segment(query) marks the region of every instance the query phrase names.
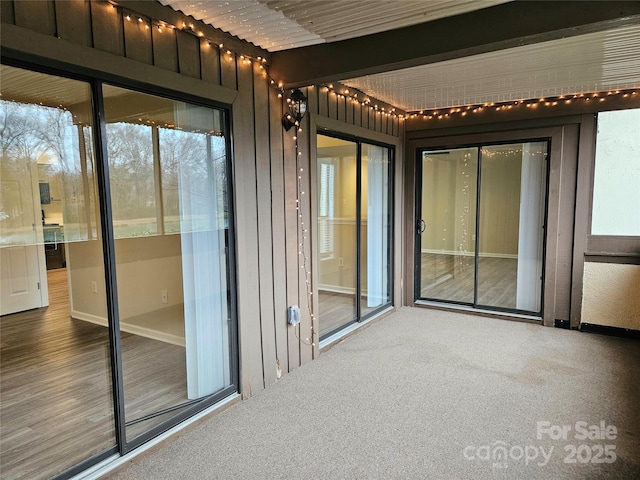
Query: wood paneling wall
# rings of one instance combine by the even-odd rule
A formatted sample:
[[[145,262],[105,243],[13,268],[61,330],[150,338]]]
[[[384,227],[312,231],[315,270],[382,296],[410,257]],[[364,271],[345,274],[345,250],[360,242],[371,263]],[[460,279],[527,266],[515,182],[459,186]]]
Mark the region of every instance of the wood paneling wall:
[[[301,242],[296,205],[297,174],[294,131],[286,132],[282,129],[283,102],[256,61],[248,63],[238,55],[269,58],[267,52],[155,2],[120,1],[117,9],[107,2],[82,0],[3,1],[1,5],[3,54],[63,69],[68,68],[109,80],[114,78],[143,87],[145,83],[230,105],[232,115],[237,254],[238,319],[240,358],[240,388],[245,398],[273,383],[281,376],[318,356],[318,327],[312,337],[311,319],[306,308],[307,291],[299,246]],[[299,140],[303,169],[301,210],[309,233],[305,252],[311,264],[313,232],[311,209],[314,189],[310,182],[311,148],[315,146],[315,131],[310,131],[310,116],[325,117],[344,125],[362,127],[370,131],[400,137],[404,129],[398,120],[317,87],[310,87],[304,90],[309,98],[309,115],[305,118]],[[178,25],[183,22],[195,24],[213,44],[189,31],[156,27],[159,21]],[[295,304],[301,306],[302,322],[296,329],[287,325],[287,307]]]

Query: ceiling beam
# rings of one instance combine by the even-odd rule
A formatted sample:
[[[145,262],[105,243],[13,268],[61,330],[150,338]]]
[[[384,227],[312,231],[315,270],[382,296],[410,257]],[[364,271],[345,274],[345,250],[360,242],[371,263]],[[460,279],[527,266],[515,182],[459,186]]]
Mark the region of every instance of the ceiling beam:
[[[270,68],[270,76],[288,87],[319,84],[449,60],[509,48],[610,29],[621,26],[640,23],[640,1],[515,1],[467,13],[385,32],[334,42],[280,51],[272,53]]]

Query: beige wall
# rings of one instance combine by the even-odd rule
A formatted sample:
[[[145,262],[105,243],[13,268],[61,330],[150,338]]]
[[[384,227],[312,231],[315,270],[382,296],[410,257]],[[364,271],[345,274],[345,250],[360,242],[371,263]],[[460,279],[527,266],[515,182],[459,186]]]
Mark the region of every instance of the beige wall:
[[[139,238],[119,239],[115,241],[116,249],[119,311],[121,320],[164,308],[183,303],[182,272],[180,234]],[[69,243],[67,247],[71,305],[72,314],[81,319],[96,317],[106,318],[104,271],[102,265],[102,254],[99,242],[95,241]],[[167,290],[168,300],[166,304],[162,303],[161,290]],[[96,282],[98,293],[92,292],[92,282]]]
[[[584,285],[582,307],[582,323],[616,327],[636,330],[640,330],[640,265],[584,262]]]
[[[469,150],[452,150],[448,155],[434,155],[423,162],[422,177],[422,217],[426,223],[426,228],[422,238],[422,250],[432,251],[457,252],[464,249],[469,255],[475,251],[475,235],[476,171],[477,165],[474,160],[468,167],[463,166],[463,154]],[[518,237],[519,225],[521,160],[517,157],[503,157],[499,158],[483,158],[480,210],[480,236],[479,247],[481,255],[516,257],[518,252]]]
[[[480,229],[479,248],[480,254],[516,257],[518,253],[520,202],[521,178],[521,155],[515,156],[482,159],[480,211]]]

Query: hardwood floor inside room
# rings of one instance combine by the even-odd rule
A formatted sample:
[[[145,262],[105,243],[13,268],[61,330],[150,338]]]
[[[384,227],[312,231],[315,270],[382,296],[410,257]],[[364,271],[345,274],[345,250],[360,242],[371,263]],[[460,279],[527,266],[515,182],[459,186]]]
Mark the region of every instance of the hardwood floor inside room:
[[[350,294],[333,292],[324,290],[318,291],[319,309],[319,316],[320,334],[323,335],[330,332],[355,320],[356,316],[355,294]],[[363,317],[373,311],[380,308],[382,306],[367,307],[367,295],[361,295],[361,314]]]
[[[319,290],[318,295],[319,312],[318,317],[319,321],[320,335],[326,334],[356,319],[356,307],[355,303],[356,297],[354,294],[337,293],[324,290]]]
[[[66,269],[48,270],[50,306],[0,317],[0,448],[1,452],[0,471],[3,479],[31,479],[48,478],[91,456],[115,445],[109,345],[107,328],[70,317],[68,286]],[[124,363],[125,407],[128,421],[158,410],[186,402],[185,348],[130,334],[121,334]]]
[[[426,253],[421,254],[421,298],[443,300],[466,303],[474,303],[474,256],[466,256]],[[518,258],[480,257],[478,269],[478,305],[485,305],[516,309],[516,304]]]

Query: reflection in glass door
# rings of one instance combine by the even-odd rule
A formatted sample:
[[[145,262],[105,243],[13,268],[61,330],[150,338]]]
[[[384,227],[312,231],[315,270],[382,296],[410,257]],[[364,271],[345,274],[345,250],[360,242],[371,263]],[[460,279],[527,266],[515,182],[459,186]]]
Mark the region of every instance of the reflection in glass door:
[[[361,245],[360,263],[361,278],[360,315],[364,317],[390,301],[390,278],[391,273],[390,250],[391,217],[390,212],[390,157],[388,148],[374,145],[362,144],[361,175],[361,206],[360,225]]]
[[[119,324],[121,333],[124,406],[127,443],[187,408],[231,386],[232,380],[229,245],[229,212],[226,168],[227,160],[224,120],[221,111],[104,85],[107,146],[117,281]]]
[[[0,470],[2,478],[51,478],[89,459],[112,454],[116,447],[107,319],[102,243],[96,233],[101,227],[96,214],[95,158],[92,151],[91,88],[89,83],[3,65],[0,69],[0,316],[0,357]]]
[[[357,271],[356,200],[356,173],[357,143],[318,134],[318,235],[319,255],[319,289],[318,293],[320,326],[320,335],[322,336],[355,321],[357,317],[356,294]]]
[[[546,181],[548,141],[538,141],[420,152],[420,170],[421,188],[418,205],[416,264],[416,298],[449,302],[507,311],[518,311],[540,314],[542,309],[542,294]]]
[[[419,207],[422,213],[418,227],[421,232],[419,246],[420,288],[418,297],[464,303],[474,303],[475,265],[476,195],[478,148],[457,149],[423,152],[422,157],[422,195]]]
[[[388,147],[369,144],[356,140],[347,140],[318,134],[318,193],[319,297],[319,326],[321,338],[325,338],[354,322],[363,320],[390,304],[391,298],[391,151]]]

